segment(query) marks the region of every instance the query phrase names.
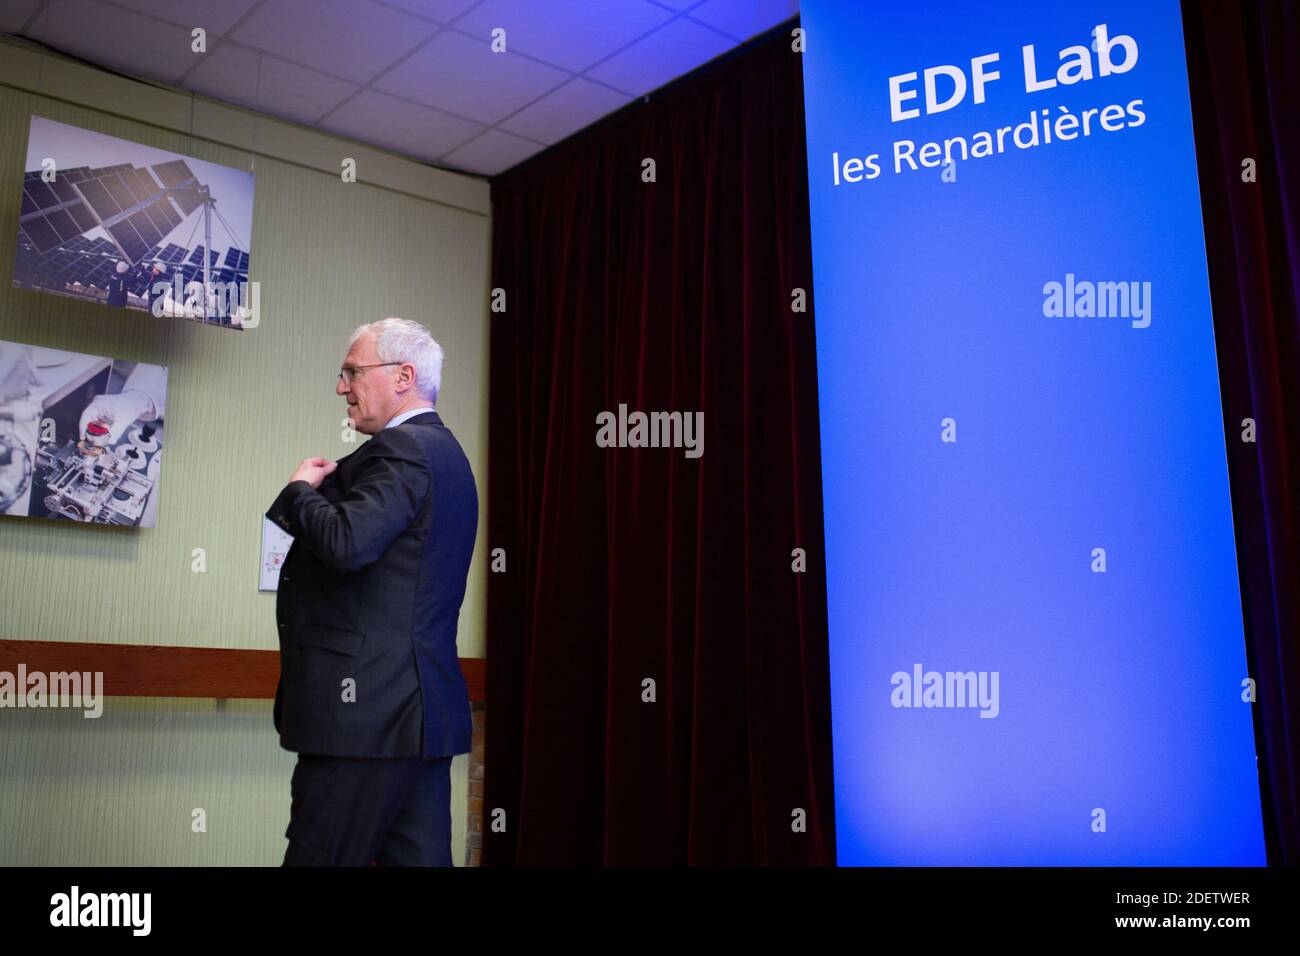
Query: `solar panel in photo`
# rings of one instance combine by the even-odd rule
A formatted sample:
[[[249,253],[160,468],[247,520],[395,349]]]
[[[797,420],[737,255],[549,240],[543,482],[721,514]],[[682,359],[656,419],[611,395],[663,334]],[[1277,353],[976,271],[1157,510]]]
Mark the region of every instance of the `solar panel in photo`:
[[[37,209],[47,209],[60,204],[60,201],[49,185],[38,179],[25,181],[24,190],[31,198]]]
[[[30,242],[18,242],[18,253],[13,259],[13,278],[24,285],[31,285],[31,278],[43,262],[39,252],[32,247]]]
[[[137,200],[125,186],[120,177],[115,174],[111,174],[100,177],[100,182],[108,191],[121,208],[125,210],[137,204]]]
[[[44,253],[58,247],[60,242],[67,242],[85,232],[95,228],[98,224],[95,218],[82,202],[72,180],[77,171],[73,170],[58,175],[53,182],[47,183],[40,178],[40,172],[25,172],[21,217],[26,218],[45,210],[45,217],[28,219],[25,223],[20,220],[20,227],[29,237],[35,249]]]
[[[98,215],[101,220],[107,220],[121,212],[121,208],[99,181],[89,179],[76,184],[88,203]]]
[[[131,169],[120,174],[120,178],[131,190],[139,202],[150,202],[158,200],[163,194],[163,190],[145,171],[138,169]]]
[[[69,241],[79,236],[81,231],[71,216],[63,210],[55,210],[48,214],[46,218],[59,236],[62,241]]]
[[[58,274],[71,260],[71,254],[62,252],[46,257],[42,262],[40,266],[42,273],[52,277]]]
[[[39,255],[28,245],[24,247],[20,247],[16,255],[13,276],[15,282],[21,285],[30,285],[32,276],[39,261]]]
[[[54,182],[48,184],[53,191],[57,196],[59,201],[64,203],[75,201],[80,201],[80,198],[70,182],[65,179],[57,178]]]
[[[197,180],[193,172],[183,160],[176,160],[170,162],[156,165],[151,168],[161,182],[171,193],[171,197],[181,209],[183,215],[187,216],[202,204],[202,197],[197,189]]]
[[[188,216],[202,205],[202,198],[196,190],[190,189],[182,189],[171,192],[170,197],[181,210],[184,216]]]
[[[131,205],[137,205],[151,198],[148,194],[142,195],[137,182],[129,170],[114,177],[114,181],[121,184],[121,186],[131,198]]]
[[[169,189],[176,188],[185,184],[194,182],[198,180],[186,163],[182,160],[175,160],[165,163],[153,165],[152,169],[162,184]]]
[[[38,217],[21,223],[21,229],[27,236],[36,250],[42,253],[48,252],[58,247],[60,240],[57,232],[44,217]]]
[[[143,215],[148,219],[152,226],[159,234],[159,239],[154,245],[160,245],[162,237],[166,236],[171,230],[164,215],[159,210],[156,204],[147,206],[137,215]]]
[[[84,203],[79,201],[65,210],[75,219],[82,233],[90,231],[98,226],[98,222]]]
[[[150,245],[142,240],[128,221],[122,221],[108,228],[109,233],[115,238],[130,261],[139,261],[147,250]]]
[[[164,191],[147,169],[137,168],[130,171],[134,178],[137,192],[149,198],[154,198]]]
[[[69,283],[80,280],[81,268],[81,257],[71,253],[67,253],[57,257],[51,270],[57,281]]]
[[[182,218],[165,198],[149,207],[165,222],[167,228],[163,230],[165,235],[170,232],[182,223]]]
[[[166,220],[172,230],[181,225],[184,220],[171,203],[166,200],[160,200],[154,207]]]
[[[76,167],[59,171],[53,183],[44,182],[41,170],[25,171],[20,225],[14,279],[60,289],[75,285],[104,287],[116,275],[115,264],[124,256],[133,262],[156,258],[175,266],[184,260],[188,250],[174,243],[163,245],[165,238],[184,223],[162,185],[148,169],[118,164],[104,167]],[[161,178],[176,185],[194,181],[193,171],[183,161],[168,163]],[[101,236],[91,240],[85,234],[133,209],[132,215],[108,229],[113,241]],[[196,190],[182,190],[187,201],[180,204],[194,209],[202,199]],[[141,284],[148,278],[144,273],[132,273],[132,284]],[[201,252],[194,257],[195,272],[200,274]]]
[[[141,211],[131,216],[128,220],[138,233],[145,244],[145,254],[149,248],[158,245],[163,237],[161,232],[153,224],[145,213]]]

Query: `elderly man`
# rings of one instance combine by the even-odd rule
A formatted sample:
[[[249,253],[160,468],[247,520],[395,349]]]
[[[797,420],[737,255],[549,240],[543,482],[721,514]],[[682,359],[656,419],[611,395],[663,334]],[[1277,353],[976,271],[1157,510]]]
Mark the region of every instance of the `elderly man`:
[[[281,570],[277,607],[282,670],[273,715],[282,746],[299,754],[291,784],[291,809],[285,865],[451,865],[449,767],[453,755],[470,752],[471,716],[456,646],[456,628],[477,529],[477,493],[467,456],[434,409],[440,385],[443,351],[423,326],[407,320],[390,318],[356,329],[338,377],[337,394],[346,397],[349,422],[370,439],[336,463],[320,457],[303,460],[266,515],[295,538]]]

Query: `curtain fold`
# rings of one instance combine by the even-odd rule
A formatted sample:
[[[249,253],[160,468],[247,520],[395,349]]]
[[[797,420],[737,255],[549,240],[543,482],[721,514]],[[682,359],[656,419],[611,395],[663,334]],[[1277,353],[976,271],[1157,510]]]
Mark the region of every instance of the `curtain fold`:
[[[1300,7],[1287,0],[1183,1],[1183,17],[1220,373],[1250,676],[1256,683],[1254,713],[1266,836],[1271,864],[1300,865],[1300,528],[1297,524],[1297,496],[1300,491],[1300,227],[1300,77]],[[1249,419],[1254,421],[1255,441],[1244,441]],[[1245,162],[1254,161],[1253,182],[1246,174]]]
[[[786,27],[493,181],[493,287],[504,291],[505,311],[491,315],[489,546],[504,548],[506,571],[489,574],[484,864],[825,864],[834,860],[819,445],[801,66]],[[680,447],[597,447],[597,416],[633,412],[703,413],[702,455]],[[504,809],[505,833],[492,832],[491,811]]]

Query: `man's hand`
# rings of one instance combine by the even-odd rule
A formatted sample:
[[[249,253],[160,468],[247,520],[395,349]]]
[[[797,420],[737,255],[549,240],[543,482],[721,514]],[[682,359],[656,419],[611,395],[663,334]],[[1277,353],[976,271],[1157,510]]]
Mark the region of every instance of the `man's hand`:
[[[337,466],[336,462],[318,457],[303,460],[291,477],[290,482],[299,481],[305,481],[310,484],[312,488],[318,489],[324,478],[333,473]]]

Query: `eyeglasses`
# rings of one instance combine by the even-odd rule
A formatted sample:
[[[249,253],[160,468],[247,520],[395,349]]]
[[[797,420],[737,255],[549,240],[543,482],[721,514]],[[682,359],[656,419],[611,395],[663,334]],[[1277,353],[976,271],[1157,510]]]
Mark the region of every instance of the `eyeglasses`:
[[[346,384],[351,384],[355,379],[359,371],[370,368],[406,364],[402,362],[389,362],[358,366],[342,366],[337,377]]]

